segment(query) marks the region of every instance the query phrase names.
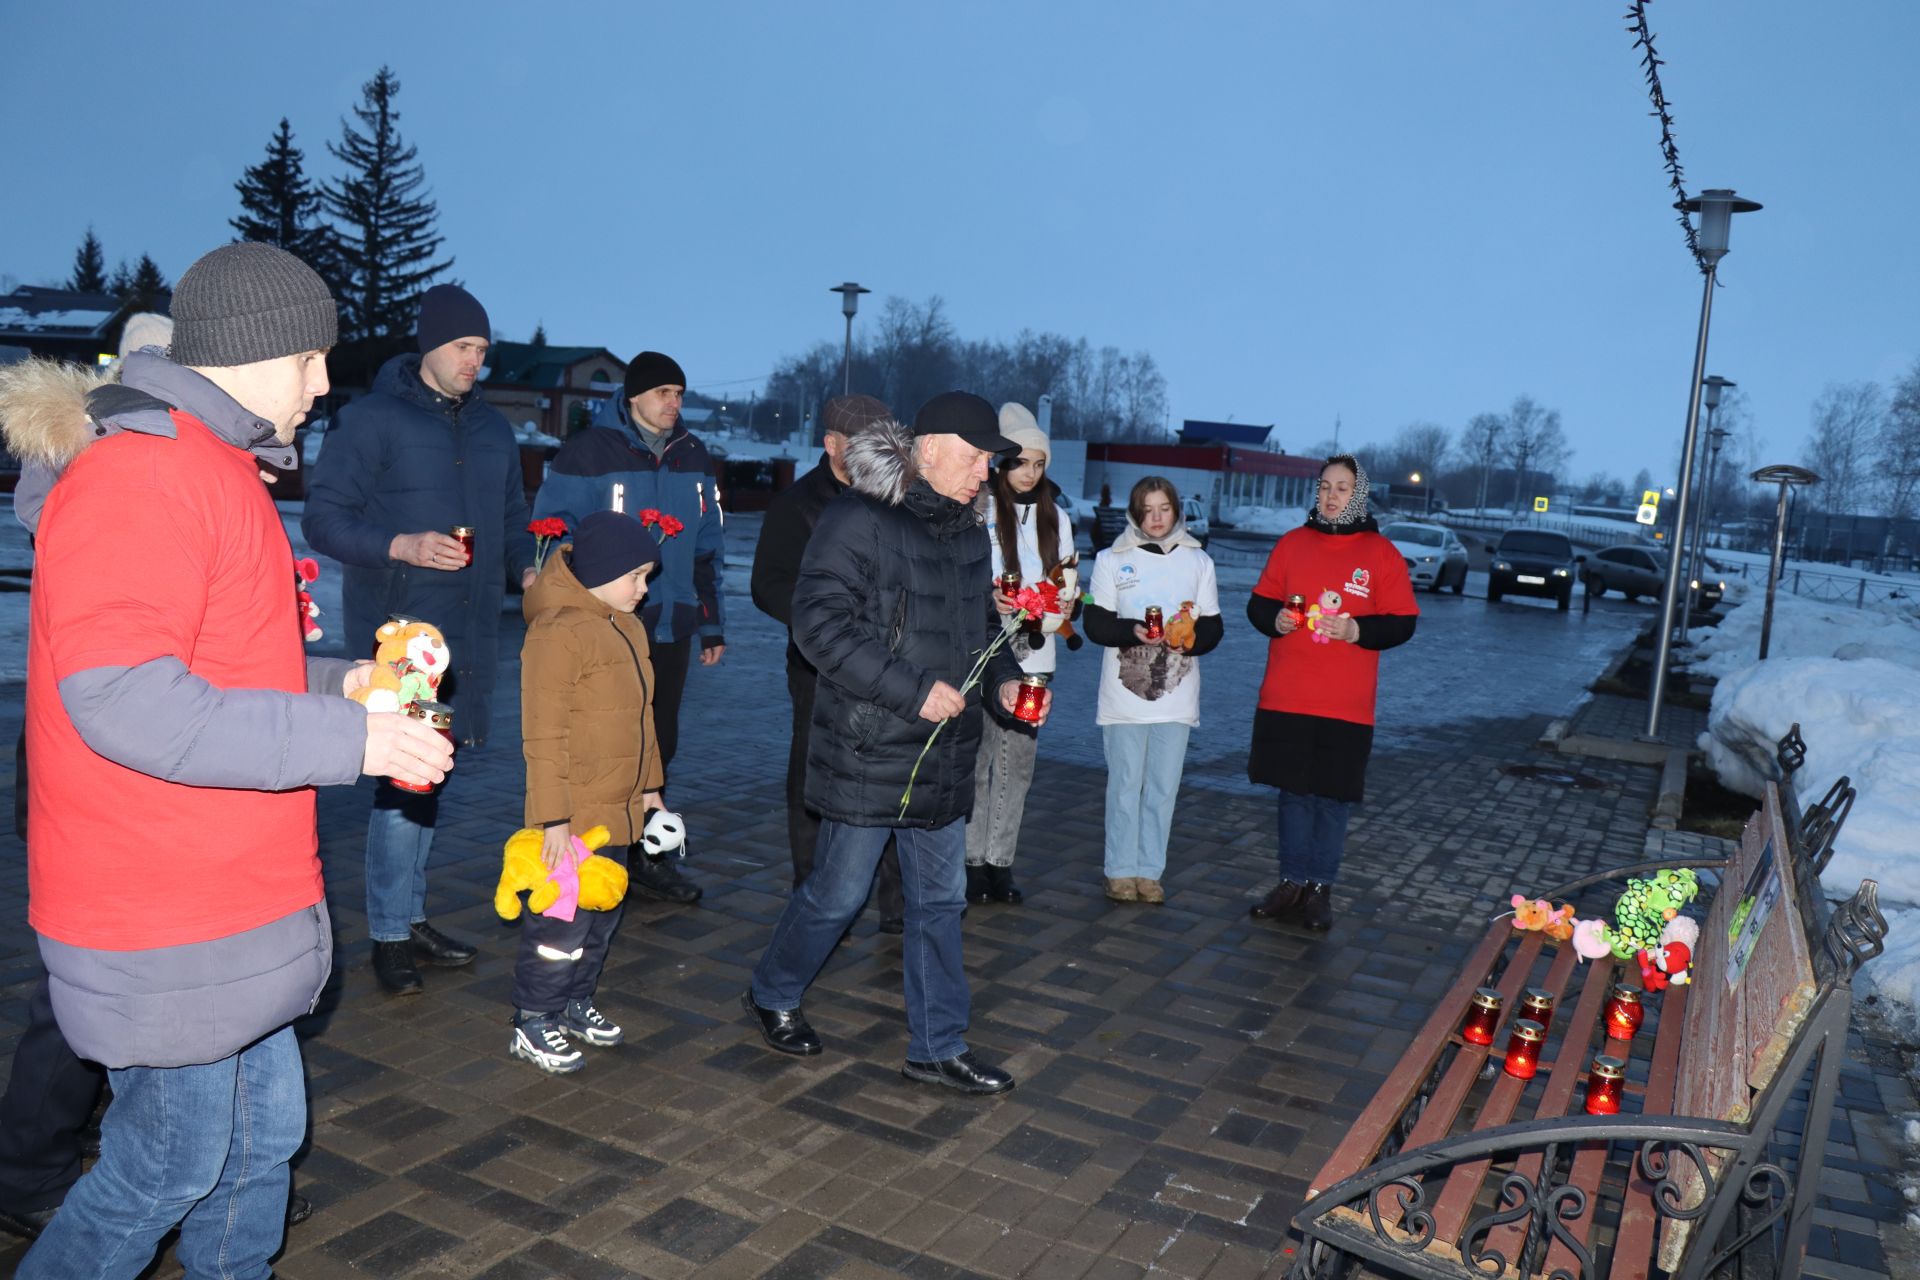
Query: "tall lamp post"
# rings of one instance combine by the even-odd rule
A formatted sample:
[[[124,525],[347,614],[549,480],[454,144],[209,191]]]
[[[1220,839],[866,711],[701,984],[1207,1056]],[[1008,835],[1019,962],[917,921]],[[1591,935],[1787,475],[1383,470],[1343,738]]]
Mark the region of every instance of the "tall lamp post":
[[[1423,515],[1431,515],[1431,486],[1423,486]],[[1410,474],[1410,482],[1416,484],[1422,484],[1422,473],[1416,471]]]
[[[1705,449],[1707,454],[1706,475],[1688,549],[1687,584],[1682,604],[1680,639],[1682,643],[1688,643],[1691,619],[1691,609],[1700,581],[1708,512],[1712,498],[1715,464],[1720,443],[1729,433],[1713,426],[1715,415],[1725,389],[1738,385],[1718,375],[1710,375],[1704,382],[1704,401],[1707,412],[1707,427]],[[1677,554],[1683,548],[1677,544],[1673,552]]]
[[[1739,197],[1730,189],[1706,189],[1694,198],[1677,202],[1676,207],[1700,215],[1696,241],[1705,268],[1703,292],[1684,435],[1680,479],[1674,512],[1675,545],[1670,549],[1668,570],[1662,598],[1656,655],[1650,682],[1649,707],[1644,739],[1657,742],[1679,591],[1686,579],[1683,535],[1688,526],[1687,520],[1713,298],[1719,261],[1727,253],[1732,214],[1760,210],[1760,203]]]
[[[1778,582],[1781,577],[1790,488],[1819,483],[1821,476],[1808,469],[1787,464],[1776,464],[1751,472],[1752,481],[1779,484],[1775,527],[1772,542],[1758,655],[1763,661],[1768,655],[1771,626]]]
[[[843,360],[843,395],[850,394],[851,350],[851,328],[857,309],[859,295],[872,291],[852,282],[846,282],[829,290],[842,295],[842,308],[845,319],[846,333]]]

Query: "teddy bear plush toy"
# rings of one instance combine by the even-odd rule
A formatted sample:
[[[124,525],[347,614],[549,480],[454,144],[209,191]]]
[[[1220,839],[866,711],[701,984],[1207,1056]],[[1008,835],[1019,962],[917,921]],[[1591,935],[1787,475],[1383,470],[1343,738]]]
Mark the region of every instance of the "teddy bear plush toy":
[[[505,841],[503,869],[495,894],[496,913],[506,920],[517,919],[521,912],[519,892],[528,891],[527,907],[535,913],[571,922],[577,909],[606,911],[619,904],[628,889],[628,872],[620,864],[593,852],[607,845],[611,832],[602,824],[573,837],[575,859],[549,872],[542,857],[544,834],[539,829],[522,828]]]
[[[1325,625],[1333,620],[1342,616],[1343,598],[1338,592],[1328,589],[1321,593],[1318,602],[1307,609],[1307,625],[1313,643],[1324,644],[1331,643],[1331,637],[1325,632]]]
[[[1193,601],[1183,602],[1179,611],[1166,623],[1165,638],[1168,646],[1190,652],[1197,640],[1195,606]]]
[[[1540,931],[1556,942],[1565,942],[1574,935],[1574,909],[1570,903],[1554,909],[1547,900],[1529,900],[1517,892],[1511,899],[1514,915],[1514,928],[1525,931]]]
[[[1631,879],[1616,905],[1614,925],[1596,919],[1575,922],[1574,947],[1583,958],[1596,959],[1609,954],[1620,960],[1636,959],[1642,952],[1651,952],[1660,947],[1669,927],[1683,931],[1676,936],[1690,954],[1694,941],[1686,939],[1684,931],[1690,924],[1697,940],[1697,924],[1680,915],[1681,909],[1697,897],[1699,890],[1697,875],[1691,868],[1661,871],[1652,877]]]
[[[439,630],[428,622],[394,616],[377,628],[373,671],[366,687],[352,695],[370,711],[397,711],[418,701],[434,701],[439,684],[450,664],[450,653]]]
[[[297,557],[294,562],[296,583],[297,611],[304,640],[311,643],[323,638],[324,633],[316,621],[321,612],[307,587],[319,577],[319,564],[313,557]]]

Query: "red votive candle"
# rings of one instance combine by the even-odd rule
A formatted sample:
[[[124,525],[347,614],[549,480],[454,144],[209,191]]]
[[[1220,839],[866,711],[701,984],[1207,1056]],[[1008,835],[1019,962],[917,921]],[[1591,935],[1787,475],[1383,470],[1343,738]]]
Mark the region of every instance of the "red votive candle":
[[[1591,1066],[1585,1102],[1586,1113],[1598,1115],[1611,1115],[1620,1113],[1624,1082],[1625,1062],[1613,1056],[1601,1055],[1595,1058]]]
[[[1503,995],[1496,989],[1482,986],[1474,992],[1461,1032],[1462,1038],[1470,1043],[1486,1046],[1492,1043],[1503,1003]]]
[[[1603,1017],[1603,1021],[1608,1039],[1631,1040],[1638,1031],[1644,1019],[1644,1009],[1638,991],[1621,984],[1614,987]]]
[[[1519,1017],[1537,1022],[1544,1028],[1550,1026],[1555,1005],[1555,997],[1549,990],[1536,987],[1529,987],[1524,990],[1519,1008]]]
[[[436,702],[421,700],[410,704],[405,710],[405,714],[413,718],[425,721],[451,743],[455,740],[451,732],[452,708]],[[436,786],[416,784],[390,777],[386,780],[394,788],[417,794],[431,793]]]
[[[997,585],[1002,594],[1012,597],[1018,593],[1022,586],[1022,577],[1018,571],[1008,571],[1000,574],[997,580]]]
[[[1164,627],[1163,612],[1160,606],[1148,606],[1145,611],[1144,623],[1146,636],[1149,641],[1158,641],[1164,637]]]
[[[1292,618],[1295,629],[1304,628],[1306,621],[1306,603],[1304,595],[1294,594],[1287,597],[1284,606],[1284,611]]]
[[[1021,680],[1013,713],[1016,718],[1024,722],[1037,724],[1041,717],[1045,699],[1046,677],[1039,675],[1026,675]]]
[[[1532,1079],[1536,1073],[1540,1054],[1545,1038],[1545,1028],[1531,1019],[1518,1019],[1514,1024],[1505,1056],[1504,1069],[1507,1074],[1522,1079]]]
[[[473,557],[474,543],[474,528],[463,526],[455,526],[451,532],[453,537],[461,543],[465,558],[465,564],[471,565]]]

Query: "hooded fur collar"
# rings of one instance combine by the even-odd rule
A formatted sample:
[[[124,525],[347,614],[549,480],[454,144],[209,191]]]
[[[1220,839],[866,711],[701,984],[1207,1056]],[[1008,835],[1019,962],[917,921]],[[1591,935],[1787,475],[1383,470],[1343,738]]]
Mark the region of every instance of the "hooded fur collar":
[[[906,425],[890,419],[867,426],[848,442],[845,459],[850,488],[888,506],[906,506],[938,525],[969,526],[983,524],[988,502],[988,486],[982,485],[970,506],[956,503],[935,492],[921,475],[915,439]]]

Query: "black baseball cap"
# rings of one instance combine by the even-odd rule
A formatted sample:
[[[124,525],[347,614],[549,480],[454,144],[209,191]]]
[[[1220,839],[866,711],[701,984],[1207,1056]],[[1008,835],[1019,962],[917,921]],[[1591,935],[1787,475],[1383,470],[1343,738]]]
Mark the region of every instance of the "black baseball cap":
[[[999,433],[999,414],[987,400],[977,395],[961,391],[948,391],[935,396],[920,408],[913,421],[912,434],[916,437],[944,434],[956,435],[977,448],[993,454],[1017,453],[1021,446]]]

